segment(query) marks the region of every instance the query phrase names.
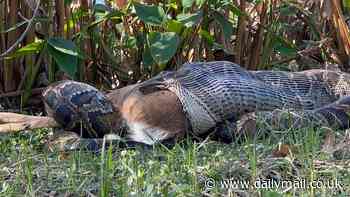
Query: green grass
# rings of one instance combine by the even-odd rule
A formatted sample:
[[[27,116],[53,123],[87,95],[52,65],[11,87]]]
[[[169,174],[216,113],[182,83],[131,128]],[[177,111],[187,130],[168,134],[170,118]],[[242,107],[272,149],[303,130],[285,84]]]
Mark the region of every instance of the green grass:
[[[110,148],[104,149],[100,154],[84,151],[75,151],[65,154],[57,152],[50,152],[45,149],[44,141],[47,130],[36,130],[36,134],[24,133],[0,136],[0,196],[16,196],[20,195],[33,196],[42,196],[52,194],[79,196],[87,196],[92,194],[98,196],[218,196],[230,194],[234,195],[287,196],[347,196],[350,192],[350,158],[336,159],[330,154],[322,152],[323,134],[321,130],[304,129],[280,133],[276,132],[271,133],[267,136],[243,140],[243,142],[230,144],[222,144],[210,141],[199,143],[187,140],[170,149],[160,145],[156,146],[152,149],[137,147],[133,149],[124,149]],[[324,186],[319,188],[267,188],[266,181],[273,180],[336,180],[341,184],[341,188],[328,188]],[[272,152],[277,148],[278,144],[291,144],[293,151],[289,156],[277,158],[272,156]],[[237,184],[233,180],[250,181],[248,188],[236,188]],[[338,141],[344,138],[345,133],[340,131],[337,136]],[[221,185],[228,185],[231,179],[231,188],[225,188]],[[256,189],[253,183],[260,184],[260,188]]]

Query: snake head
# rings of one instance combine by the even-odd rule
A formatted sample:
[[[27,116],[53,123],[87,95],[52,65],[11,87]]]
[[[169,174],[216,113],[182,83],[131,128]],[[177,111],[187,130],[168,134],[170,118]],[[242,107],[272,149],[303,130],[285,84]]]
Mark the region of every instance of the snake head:
[[[113,128],[111,121],[115,110],[112,104],[103,93],[99,91],[95,88],[87,84],[68,80],[64,80],[50,85],[43,93],[43,101],[48,115],[53,117],[60,125],[66,129],[75,131],[81,128],[78,126],[82,125],[85,131],[76,131],[87,135],[84,137],[100,137],[107,133],[111,132]]]

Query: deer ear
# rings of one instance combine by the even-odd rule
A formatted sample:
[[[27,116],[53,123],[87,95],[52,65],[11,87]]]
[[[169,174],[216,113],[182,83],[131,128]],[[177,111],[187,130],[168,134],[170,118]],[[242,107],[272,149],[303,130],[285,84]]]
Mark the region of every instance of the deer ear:
[[[167,90],[166,86],[164,82],[161,78],[153,78],[151,79],[150,79],[141,83],[138,88],[141,93],[145,95],[162,90]]]
[[[146,95],[159,91],[166,89],[167,88],[163,88],[159,86],[147,85],[149,86],[143,86],[139,87],[139,91],[144,95]]]

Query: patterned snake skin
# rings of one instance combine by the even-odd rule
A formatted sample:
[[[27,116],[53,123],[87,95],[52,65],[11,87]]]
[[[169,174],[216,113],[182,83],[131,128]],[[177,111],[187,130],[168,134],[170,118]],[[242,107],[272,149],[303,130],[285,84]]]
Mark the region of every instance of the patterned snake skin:
[[[74,130],[74,128],[79,127],[81,122],[83,126],[81,132],[83,137],[94,137],[99,138],[103,137],[105,133],[110,133],[114,125],[112,120],[113,116],[116,112],[111,102],[106,98],[107,97],[95,88],[87,84],[66,80],[50,85],[43,93],[44,103],[48,115],[54,117],[55,120],[67,130]]]
[[[305,121],[305,125],[311,121],[318,121],[322,124],[345,128],[349,127],[348,120],[347,107],[350,102],[348,96],[350,92],[350,75],[341,72],[321,70],[312,70],[294,73],[278,71],[248,71],[233,63],[220,61],[222,62],[210,62],[188,63],[177,71],[163,72],[157,76],[136,86],[143,92],[147,92],[147,89],[156,87],[169,90],[175,93],[181,102],[186,116],[195,135],[201,135],[205,133],[228,120],[235,122],[245,114],[259,111],[259,113],[270,117],[270,123],[274,122],[272,114],[283,114],[275,109],[289,109],[296,110],[295,120]],[[43,94],[45,106],[52,116],[62,125],[66,128],[72,128],[80,123],[89,131],[89,137],[100,137],[116,129],[118,125],[113,124],[112,118],[115,112],[111,103],[104,95],[95,88],[86,84],[70,81],[66,81],[50,86]]]
[[[331,71],[308,71],[293,73],[278,71],[249,71],[245,70],[236,64],[228,62],[211,62],[205,63],[201,62],[197,63],[184,64],[182,68],[175,72],[165,72],[146,82],[141,88],[146,89],[151,86],[155,86],[168,89],[177,95],[190,122],[194,133],[200,135],[212,128],[223,123],[227,120],[237,121],[245,114],[258,111],[272,111],[276,109],[284,109],[303,110],[307,113],[298,114],[304,118],[317,120],[322,119],[329,125],[337,124],[342,128],[347,126],[349,118],[345,111],[327,105],[336,101],[342,96],[349,96],[350,88],[350,76],[344,73]],[[349,99],[345,99],[340,103],[343,107]]]

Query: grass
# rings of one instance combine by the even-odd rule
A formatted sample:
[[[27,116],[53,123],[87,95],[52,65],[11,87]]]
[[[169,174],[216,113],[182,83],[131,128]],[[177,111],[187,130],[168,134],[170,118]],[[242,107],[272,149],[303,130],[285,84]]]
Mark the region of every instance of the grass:
[[[21,133],[9,136],[5,135],[1,136],[0,145],[0,196],[16,196],[20,195],[33,196],[65,195],[72,196],[206,196],[238,195],[245,196],[257,195],[262,196],[347,196],[350,192],[350,163],[349,158],[335,158],[331,155],[321,151],[324,135],[323,130],[304,129],[280,133],[275,132],[252,139],[247,139],[239,143],[225,144],[209,141],[201,143],[194,142],[188,139],[172,148],[168,148],[158,145],[151,149],[142,147],[137,147],[133,149],[119,149],[115,147],[104,149],[99,153],[95,153],[81,150],[67,153],[55,152],[48,152],[44,145],[45,136],[48,130],[37,130],[33,132]],[[304,188],[270,187],[267,181],[273,180],[280,184],[283,180],[300,181],[324,180],[318,182],[319,188]],[[274,153],[279,144],[289,144],[292,150],[286,157],[275,157]],[[326,187],[327,180],[337,181],[341,186]],[[337,135],[338,140],[343,139],[345,132],[340,131]]]

